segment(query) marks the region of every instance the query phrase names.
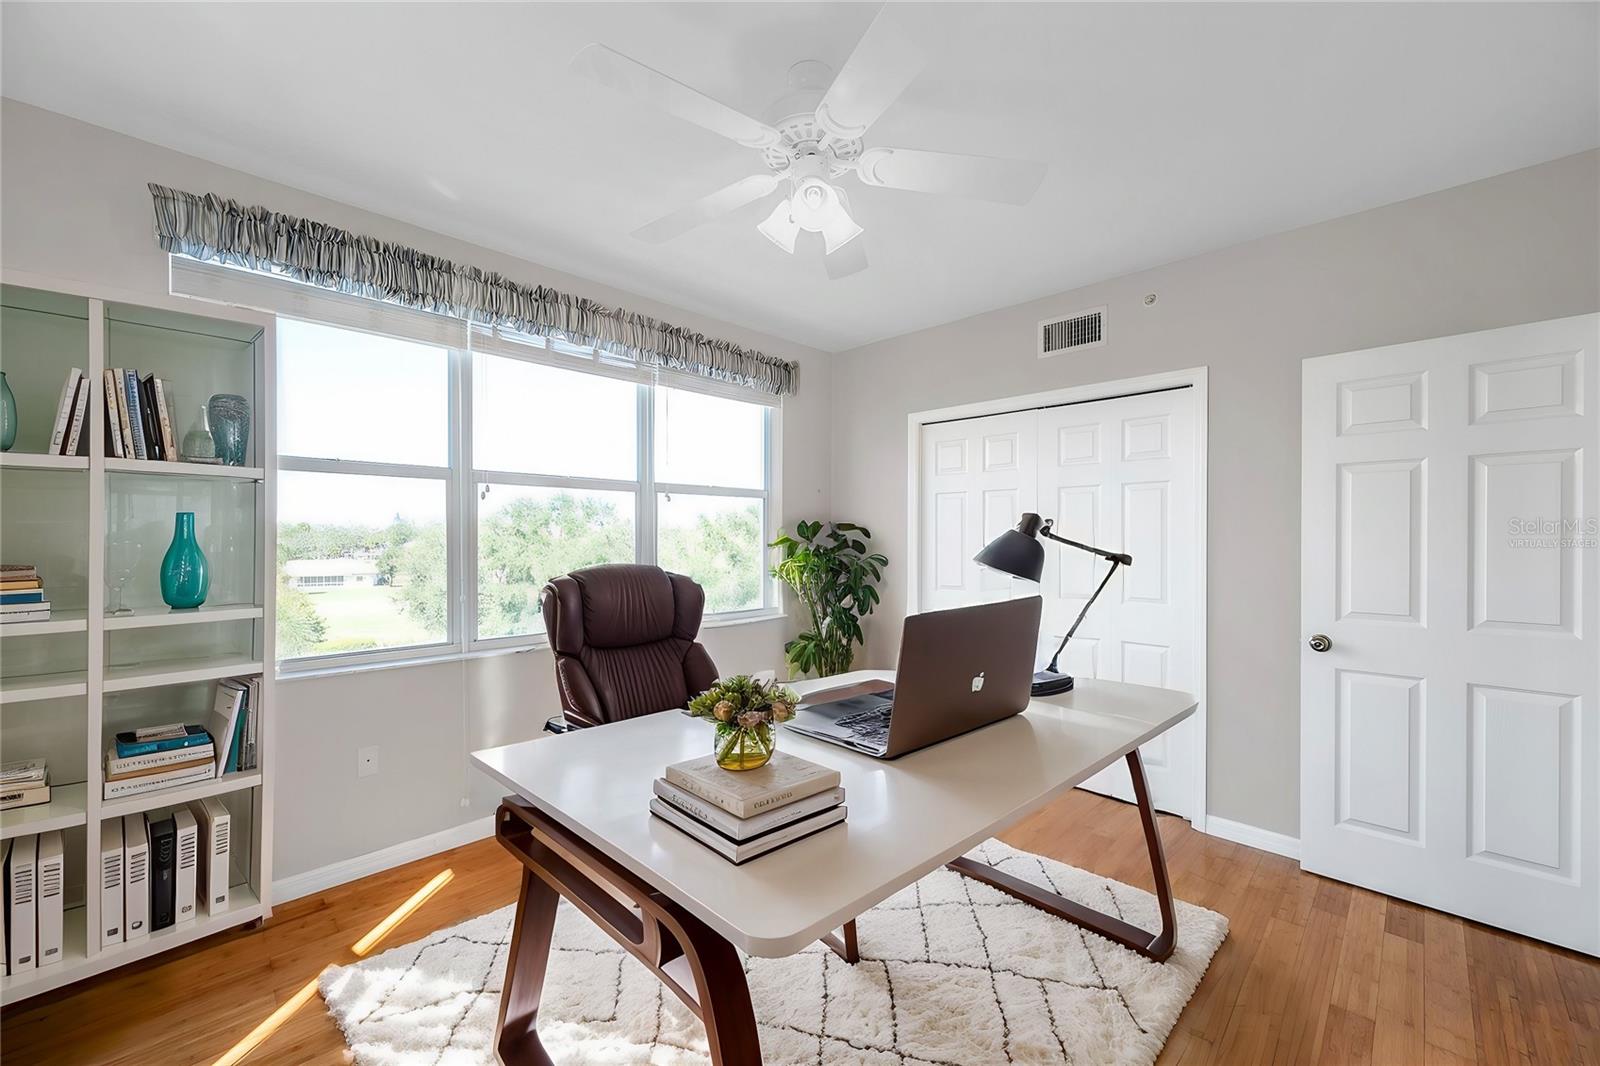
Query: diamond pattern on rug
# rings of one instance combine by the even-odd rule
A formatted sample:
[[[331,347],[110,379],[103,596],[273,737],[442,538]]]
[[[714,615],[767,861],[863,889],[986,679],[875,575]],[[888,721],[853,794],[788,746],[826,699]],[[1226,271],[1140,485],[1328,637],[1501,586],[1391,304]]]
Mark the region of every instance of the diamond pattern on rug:
[[[745,964],[767,1066],[1146,1066],[1153,1062],[1227,932],[1226,917],[1178,900],[1178,946],[1169,962],[1159,964],[969,878],[941,869],[896,894],[857,919],[861,962],[851,967],[819,943],[785,959],[748,958]],[[507,907],[321,976],[320,990],[360,1066],[475,1066],[494,1063],[492,1044],[514,907]],[[557,1064],[706,1066],[704,1027],[658,980],[566,902],[561,903],[540,1016],[540,1036]],[[1148,892],[989,840],[970,853],[975,859],[1146,928],[1159,928],[1156,899]]]

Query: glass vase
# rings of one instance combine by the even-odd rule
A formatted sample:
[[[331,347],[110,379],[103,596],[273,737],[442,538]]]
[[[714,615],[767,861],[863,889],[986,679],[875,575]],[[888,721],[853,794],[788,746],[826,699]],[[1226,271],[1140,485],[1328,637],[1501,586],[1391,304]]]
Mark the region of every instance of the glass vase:
[[[5,377],[4,372],[0,372],[0,451],[9,451],[14,445],[17,433],[18,421],[15,397]]]
[[[246,460],[250,422],[250,410],[248,401],[244,397],[234,394],[217,394],[210,398],[207,408],[208,420],[217,456],[224,465],[243,466]]]
[[[713,752],[719,766],[725,770],[744,771],[759,768],[770,760],[776,748],[776,730],[770,723],[748,727],[731,723],[718,723],[715,731]]]
[[[182,442],[181,453],[184,460],[205,463],[216,462],[217,453],[210,426],[206,404],[199,407],[198,418],[185,435]]]
[[[193,512],[180,512],[176,514],[174,537],[163,559],[160,574],[162,598],[167,605],[175,609],[189,609],[198,607],[204,603],[209,589],[209,565],[195,538],[195,516]]]

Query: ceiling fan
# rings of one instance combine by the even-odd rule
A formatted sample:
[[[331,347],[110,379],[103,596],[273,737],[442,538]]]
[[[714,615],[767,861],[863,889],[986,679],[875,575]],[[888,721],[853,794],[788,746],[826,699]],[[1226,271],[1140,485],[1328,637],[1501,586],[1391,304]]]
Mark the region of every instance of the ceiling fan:
[[[652,68],[600,44],[588,44],[573,60],[572,70],[620,93],[760,151],[765,172],[738,180],[634,231],[634,236],[658,244],[782,189],[784,194],[757,230],[791,255],[801,229],[822,235],[828,277],[838,280],[867,266],[862,227],[851,217],[847,195],[838,182],[853,173],[863,184],[1021,205],[1031,200],[1045,176],[1045,163],[890,147],[865,147],[862,136],[920,72],[936,50],[938,32],[912,5],[884,5],[832,82],[827,64],[803,60],[789,70],[790,92],[774,105],[770,124],[753,119]]]

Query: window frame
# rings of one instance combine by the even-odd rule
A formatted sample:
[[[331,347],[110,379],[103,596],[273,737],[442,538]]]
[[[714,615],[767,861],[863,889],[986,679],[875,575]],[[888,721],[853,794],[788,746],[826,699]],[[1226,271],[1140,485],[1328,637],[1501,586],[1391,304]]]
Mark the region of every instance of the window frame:
[[[479,489],[483,484],[628,492],[634,496],[634,562],[655,564],[658,556],[658,499],[664,493],[736,497],[761,501],[763,550],[775,535],[778,508],[776,440],[780,431],[781,405],[753,398],[742,389],[656,371],[639,371],[590,348],[522,336],[512,338],[475,326],[467,330],[465,345],[388,330],[279,312],[279,316],[334,328],[429,344],[448,352],[449,467],[277,455],[279,471],[404,477],[444,482],[446,491],[447,591],[447,633],[444,641],[364,651],[334,652],[279,660],[278,671],[287,678],[368,666],[447,660],[470,655],[508,653],[549,646],[545,631],[496,637],[477,638]],[[635,388],[637,462],[634,480],[534,474],[478,468],[473,453],[473,377],[477,355],[524,360],[568,371],[628,380]],[[682,483],[658,483],[654,476],[656,390],[663,387],[705,393],[759,407],[762,412],[762,486],[758,489]],[[709,627],[775,618],[782,615],[782,590],[764,569],[761,580],[762,603],[754,608],[706,614],[702,623]]]

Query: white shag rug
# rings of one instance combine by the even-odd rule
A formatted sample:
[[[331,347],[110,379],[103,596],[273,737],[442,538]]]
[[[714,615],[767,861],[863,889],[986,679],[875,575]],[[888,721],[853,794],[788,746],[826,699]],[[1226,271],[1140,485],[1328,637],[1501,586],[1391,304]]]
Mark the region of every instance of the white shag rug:
[[[766,1066],[999,1066],[1146,1066],[1153,1062],[1227,932],[1226,917],[1178,900],[1178,942],[1174,956],[1161,965],[968,878],[941,869],[885,901],[858,919],[860,962],[852,967],[819,943],[787,959],[748,958],[746,968]],[[507,907],[354,964],[323,972],[321,994],[361,1066],[475,1066],[494,1063],[492,1044],[514,907]],[[708,1062],[703,1026],[661,983],[574,908],[561,902],[539,1020],[540,1037],[557,1064],[703,1066]],[[977,859],[1145,928],[1160,927],[1155,897],[1145,891],[989,840],[970,854]]]

